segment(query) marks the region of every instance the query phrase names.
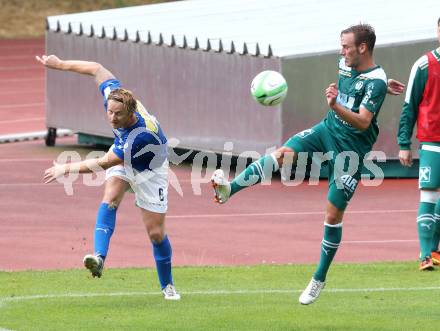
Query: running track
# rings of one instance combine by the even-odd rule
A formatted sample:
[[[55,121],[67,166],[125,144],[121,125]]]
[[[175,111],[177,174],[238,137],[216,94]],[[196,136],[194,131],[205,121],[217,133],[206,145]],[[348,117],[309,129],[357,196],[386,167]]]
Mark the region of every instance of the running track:
[[[316,186],[287,187],[276,181],[270,186],[257,186],[233,197],[226,205],[219,206],[212,202],[212,193],[208,184],[209,173],[191,177],[191,166],[172,167],[184,195],[177,194],[175,181],[170,189],[167,231],[173,244],[175,265],[223,265],[273,263],[314,263],[318,261],[326,194],[326,181]],[[89,187],[84,185],[81,178],[73,184],[73,196],[66,195],[63,186],[57,183],[48,185],[42,184],[42,173],[63,150],[78,150],[83,157],[92,150],[78,145],[73,137],[58,139],[56,148],[45,148],[43,141],[22,142],[0,145],[0,226],[0,270],[49,269],[80,268],[82,257],[92,249],[94,218],[102,193],[102,187]],[[358,262],[404,260],[416,260],[418,251],[415,221],[418,197],[417,182],[413,180],[386,180],[380,187],[359,187],[344,220],[343,242],[336,258],[340,262]],[[14,133],[44,130],[45,89],[44,70],[35,63],[34,55],[44,53],[44,40],[0,41],[0,94],[2,101],[0,108],[0,135]],[[110,267],[154,266],[150,248],[131,194],[127,195],[118,212],[117,226],[106,265]]]
[[[44,50],[44,39],[32,39],[30,40],[0,40],[0,97],[2,101],[0,105],[0,135],[5,135],[15,133],[37,131],[45,130],[45,73],[44,68],[35,61],[35,55],[41,55]]]

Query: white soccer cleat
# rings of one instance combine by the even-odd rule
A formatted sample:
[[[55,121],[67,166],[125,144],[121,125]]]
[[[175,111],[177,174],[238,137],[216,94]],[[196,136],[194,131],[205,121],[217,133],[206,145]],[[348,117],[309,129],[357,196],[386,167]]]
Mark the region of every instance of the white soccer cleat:
[[[165,300],[174,300],[176,301],[181,299],[180,294],[178,294],[175,288],[172,284],[168,284],[162,291]]]
[[[215,197],[215,201],[221,204],[225,203],[229,198],[230,196],[231,190],[231,186],[228,180],[225,178],[223,170],[219,169],[218,169],[216,170],[215,170],[211,178],[211,182],[214,190]]]
[[[299,298],[299,302],[304,305],[307,305],[312,303],[317,300],[319,296],[321,291],[323,290],[325,286],[325,282],[318,281],[313,278],[312,278],[305,290],[302,293]]]
[[[84,265],[91,273],[93,277],[98,277],[99,279],[102,275],[104,263],[102,258],[100,256],[88,254],[84,257],[83,261]]]

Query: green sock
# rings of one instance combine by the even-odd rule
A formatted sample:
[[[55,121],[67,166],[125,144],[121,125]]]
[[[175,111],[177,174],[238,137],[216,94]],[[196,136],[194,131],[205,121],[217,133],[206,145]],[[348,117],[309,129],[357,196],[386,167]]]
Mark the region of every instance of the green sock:
[[[418,234],[420,246],[420,255],[421,259],[427,256],[431,256],[431,249],[435,227],[434,216],[435,204],[427,202],[420,202],[418,211],[417,224]]]
[[[272,155],[265,155],[265,156],[256,161],[252,163],[241,173],[231,182],[231,196],[236,193],[245,188],[259,183],[264,180],[270,180],[273,172],[278,171],[279,167],[278,163]]]
[[[437,251],[439,251],[440,233],[440,200],[439,198],[436,204],[434,217],[435,223],[435,229],[431,246],[431,250],[432,252]]]
[[[320,261],[316,271],[313,276],[314,279],[320,281],[325,281],[327,272],[340,244],[342,236],[342,223],[335,225],[331,225],[324,222],[324,234],[323,239],[321,245],[321,250]]]

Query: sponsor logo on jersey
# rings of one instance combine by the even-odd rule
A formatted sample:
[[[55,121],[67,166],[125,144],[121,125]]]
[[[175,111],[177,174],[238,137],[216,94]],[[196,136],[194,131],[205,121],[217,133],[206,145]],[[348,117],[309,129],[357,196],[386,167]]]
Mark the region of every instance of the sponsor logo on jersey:
[[[368,104],[374,107],[376,107],[377,103],[375,101],[371,100],[371,98],[374,86],[373,87],[373,83],[370,83],[367,88],[367,90],[364,97],[362,101],[362,104],[366,105]]]
[[[334,112],[335,118],[341,122],[345,125],[351,127],[353,126],[347,122],[339,117],[339,115]]]
[[[349,109],[352,110],[353,106],[354,106],[355,98],[346,94],[339,92],[337,98],[336,102]]]
[[[305,130],[296,134],[296,136],[297,136],[303,139],[308,136],[312,134],[313,132],[314,134],[314,130],[312,129],[309,129]]]
[[[368,87],[364,97],[364,100],[369,100],[371,98],[373,89],[373,83],[371,83]]]

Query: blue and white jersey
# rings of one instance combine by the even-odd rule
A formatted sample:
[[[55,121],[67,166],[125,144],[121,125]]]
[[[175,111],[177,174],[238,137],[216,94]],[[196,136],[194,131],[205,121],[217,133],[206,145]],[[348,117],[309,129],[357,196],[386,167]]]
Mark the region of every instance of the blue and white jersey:
[[[131,164],[131,167],[141,172],[145,170],[153,170],[161,166],[168,157],[167,146],[167,140],[161,128],[159,123],[155,117],[148,113],[141,103],[137,100],[137,109],[135,113],[138,120],[134,125],[128,128],[124,128],[112,129],[115,136],[113,151],[117,156],[123,160],[125,165]],[[115,79],[111,79],[102,83],[99,87],[100,91],[104,98],[104,103],[105,109],[107,112],[107,98],[111,91],[115,89],[121,88],[120,82]]]

